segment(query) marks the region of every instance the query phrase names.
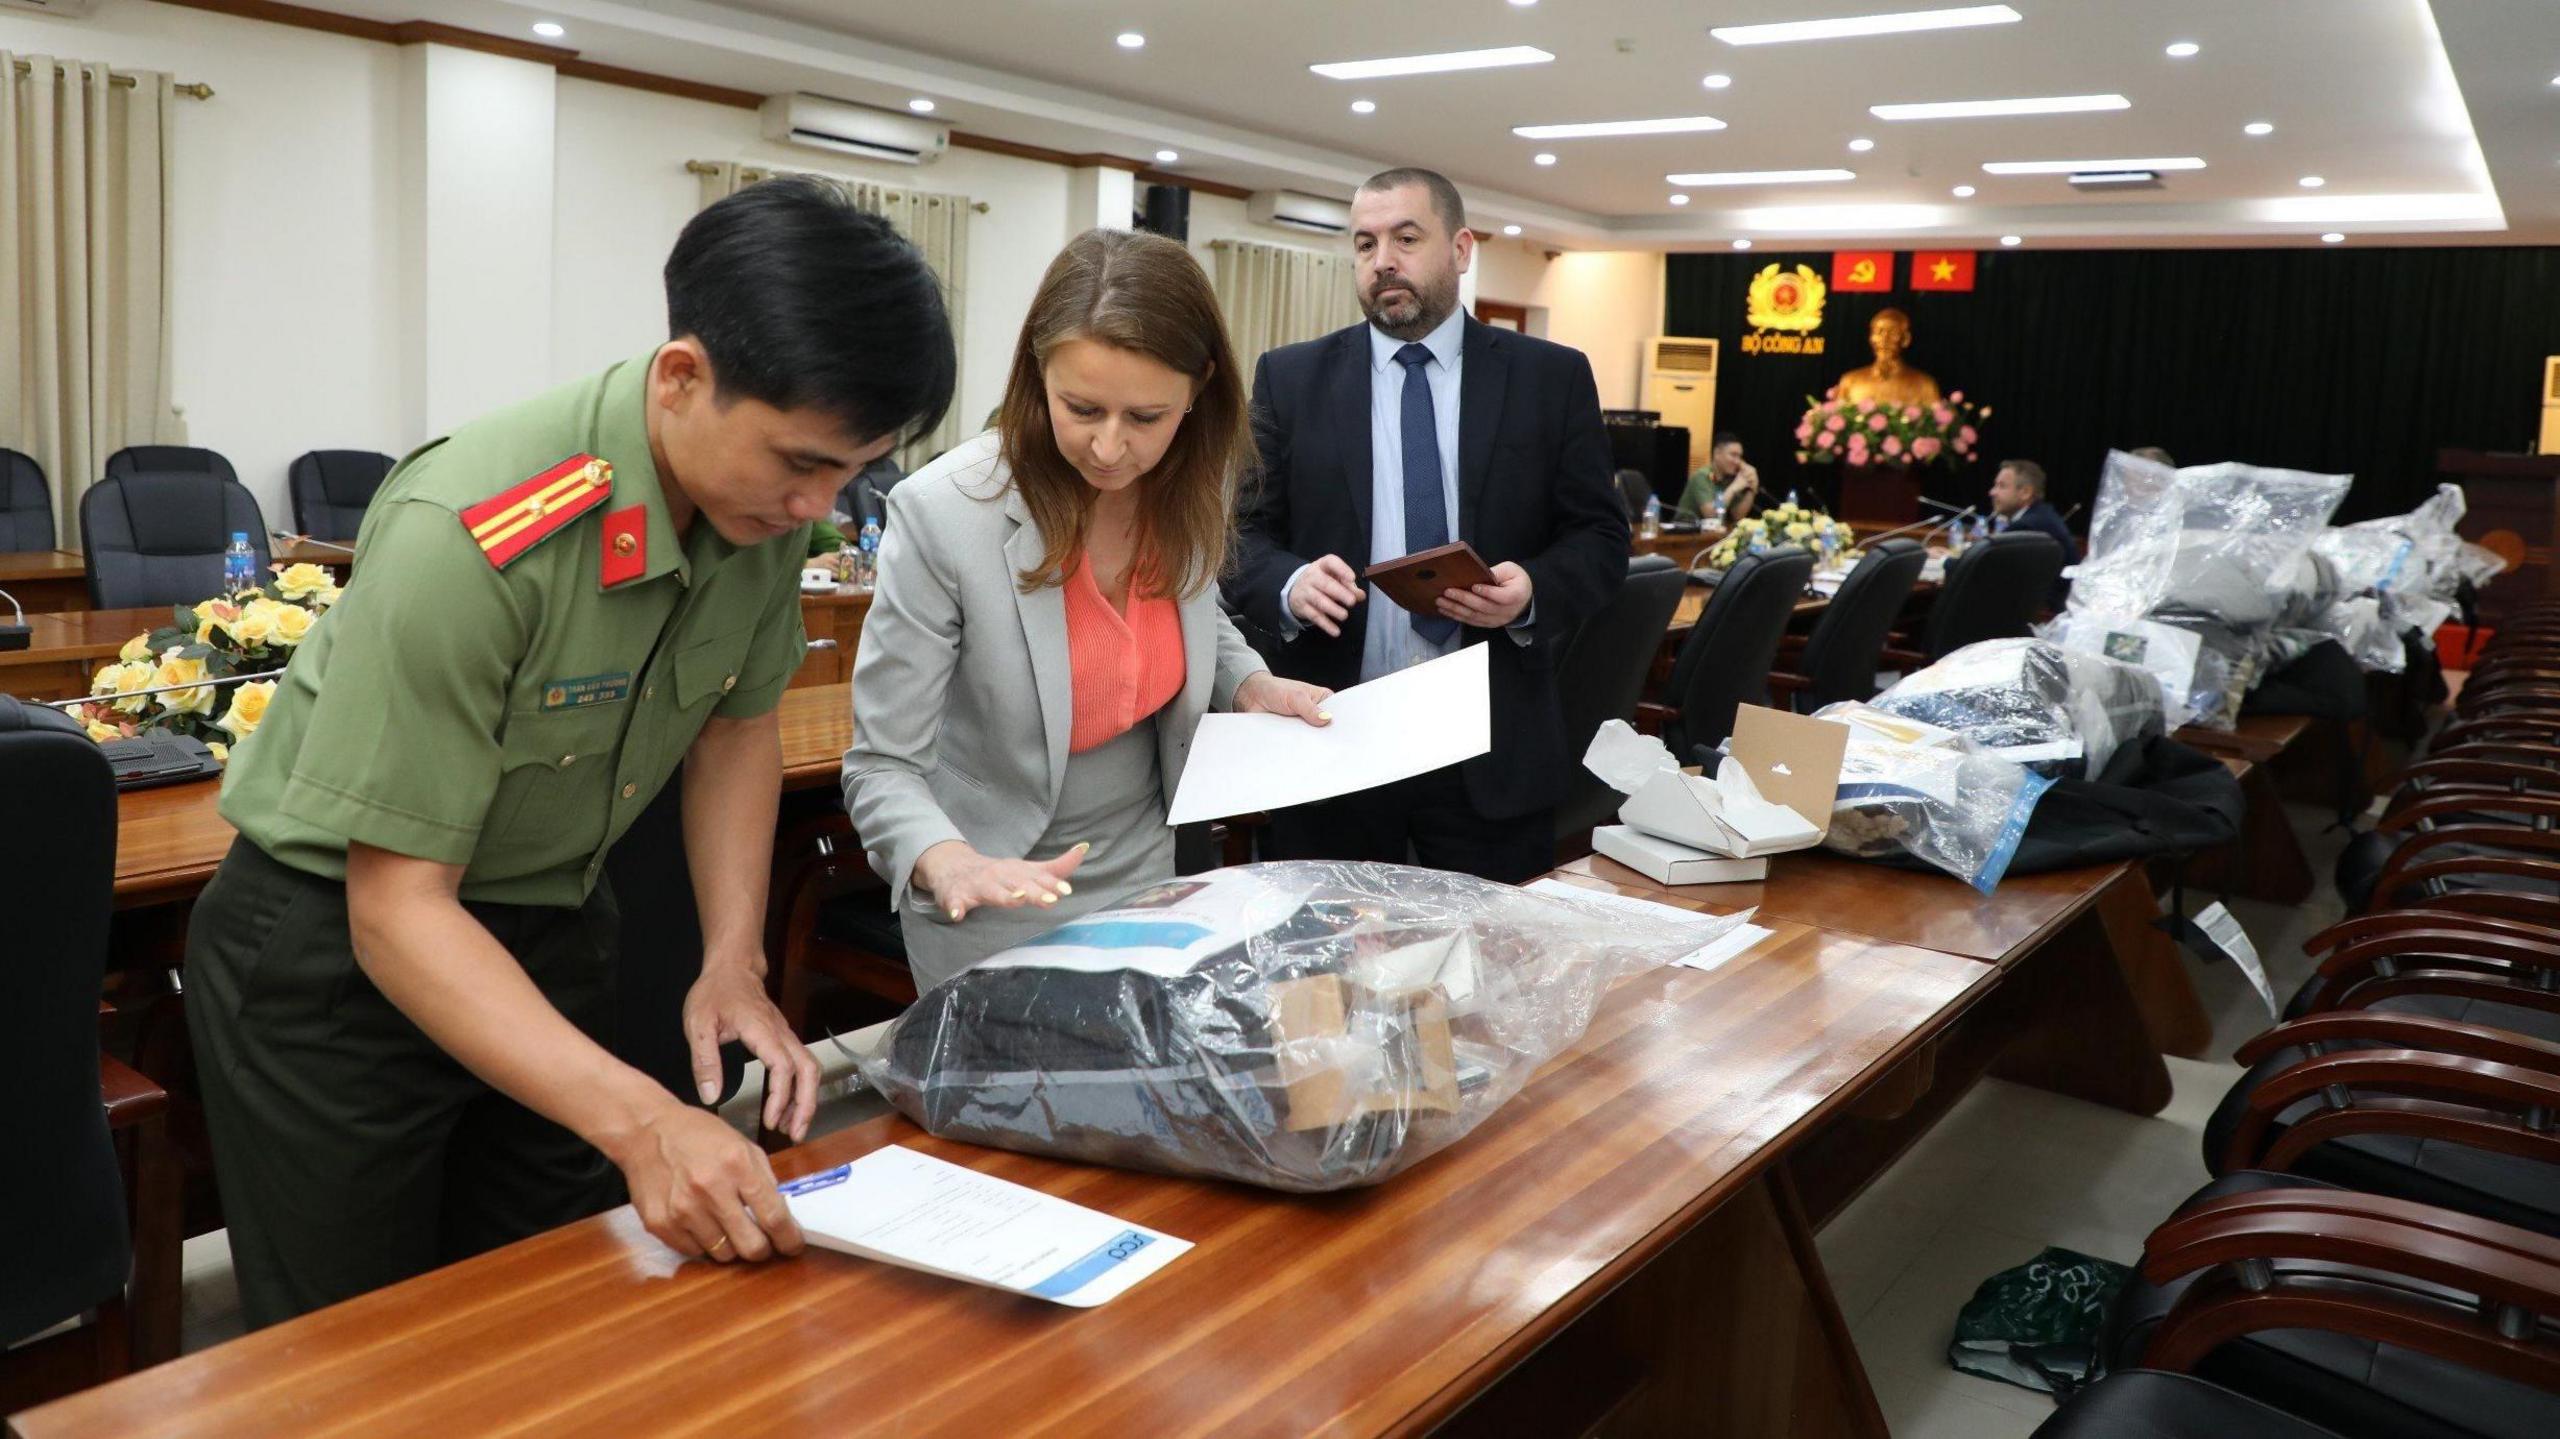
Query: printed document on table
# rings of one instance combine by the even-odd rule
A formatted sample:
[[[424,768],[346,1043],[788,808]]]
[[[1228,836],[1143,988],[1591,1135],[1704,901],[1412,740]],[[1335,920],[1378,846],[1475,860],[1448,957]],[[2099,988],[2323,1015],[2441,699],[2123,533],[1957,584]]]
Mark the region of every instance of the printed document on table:
[[[1190,1250],[1189,1242],[894,1144],[838,1167],[785,1183],[779,1187],[808,1240],[816,1246],[1076,1307],[1100,1306]]]
[[[1177,825],[1263,811],[1365,790],[1482,755],[1490,750],[1489,644],[1477,645],[1334,694],[1325,707],[1333,722],[1320,728],[1288,715],[1210,714],[1197,729],[1167,823]]]

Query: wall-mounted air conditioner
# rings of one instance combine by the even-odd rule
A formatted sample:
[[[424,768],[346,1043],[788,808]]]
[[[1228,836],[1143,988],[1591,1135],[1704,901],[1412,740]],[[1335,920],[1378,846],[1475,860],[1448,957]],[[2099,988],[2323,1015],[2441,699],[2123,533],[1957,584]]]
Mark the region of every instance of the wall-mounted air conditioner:
[[[948,146],[951,127],[910,115],[804,93],[771,96],[761,106],[763,137],[893,163],[922,164],[938,159]]]
[[[1350,212],[1347,204],[1297,192],[1283,191],[1255,191],[1248,200],[1248,216],[1253,222],[1327,236],[1342,236],[1350,231]]]

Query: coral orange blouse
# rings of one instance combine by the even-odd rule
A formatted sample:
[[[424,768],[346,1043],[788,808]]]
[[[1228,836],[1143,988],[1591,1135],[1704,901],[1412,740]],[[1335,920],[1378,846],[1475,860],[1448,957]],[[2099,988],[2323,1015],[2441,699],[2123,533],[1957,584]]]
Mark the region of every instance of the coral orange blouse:
[[[1064,596],[1072,675],[1071,755],[1093,750],[1128,732],[1174,699],[1184,685],[1186,670],[1179,606],[1171,597],[1145,595],[1133,580],[1124,615],[1103,596],[1084,557],[1079,555],[1065,581]]]

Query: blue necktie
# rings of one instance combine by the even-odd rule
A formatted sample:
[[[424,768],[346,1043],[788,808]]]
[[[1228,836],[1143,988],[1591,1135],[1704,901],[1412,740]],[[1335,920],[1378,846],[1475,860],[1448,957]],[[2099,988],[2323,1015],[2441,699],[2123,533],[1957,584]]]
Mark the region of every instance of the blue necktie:
[[[1431,350],[1419,343],[1407,343],[1394,356],[1405,368],[1401,413],[1405,550],[1409,555],[1450,543],[1434,408],[1424,367],[1433,358]],[[1429,643],[1444,644],[1457,632],[1458,623],[1435,612],[1411,615],[1414,630]]]

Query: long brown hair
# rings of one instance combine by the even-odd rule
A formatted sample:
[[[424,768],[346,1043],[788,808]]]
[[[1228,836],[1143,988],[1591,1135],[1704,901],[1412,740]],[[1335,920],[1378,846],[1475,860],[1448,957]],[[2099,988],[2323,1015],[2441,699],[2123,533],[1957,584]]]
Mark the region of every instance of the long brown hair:
[[[1234,483],[1254,454],[1244,392],[1214,292],[1197,262],[1180,242],[1142,233],[1095,228],[1069,242],[1045,273],[1019,338],[998,420],[1003,459],[1045,540],[1040,563],[1018,577],[1024,592],[1059,583],[1084,546],[1095,492],[1060,451],[1052,429],[1043,366],[1054,349],[1070,340],[1087,339],[1152,358],[1199,383],[1198,392],[1160,462],[1139,480],[1140,554],[1137,582],[1149,594],[1189,598],[1217,578],[1226,558]]]

